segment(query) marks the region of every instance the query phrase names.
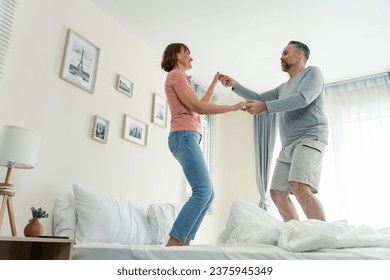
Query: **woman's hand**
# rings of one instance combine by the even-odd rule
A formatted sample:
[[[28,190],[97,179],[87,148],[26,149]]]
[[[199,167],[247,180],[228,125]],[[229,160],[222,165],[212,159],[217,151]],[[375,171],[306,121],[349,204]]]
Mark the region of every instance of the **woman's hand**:
[[[214,77],[213,81],[212,82],[213,85],[217,84],[217,82],[218,82],[221,75],[219,72],[217,72]]]

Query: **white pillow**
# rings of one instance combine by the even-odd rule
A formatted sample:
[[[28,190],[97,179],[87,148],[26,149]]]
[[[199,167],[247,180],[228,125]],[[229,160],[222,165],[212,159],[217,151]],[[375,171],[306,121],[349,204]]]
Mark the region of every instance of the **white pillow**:
[[[77,225],[76,226],[76,243],[86,243],[97,242],[114,243],[135,244],[139,245],[148,244],[152,244],[152,236],[150,227],[148,223],[145,211],[142,206],[135,204],[123,199],[113,197],[109,195],[96,192],[89,191],[74,184],[73,189],[76,202]]]
[[[183,204],[173,203],[166,203],[164,204],[151,204],[148,209],[147,218],[149,222],[152,232],[153,239],[155,244],[166,244],[169,238],[169,233],[176,218],[182,208]]]
[[[76,214],[75,209],[73,205],[67,201],[61,198],[56,198],[54,206],[53,217],[53,236],[69,237],[69,239],[74,239],[75,235],[76,221]]]
[[[225,228],[217,240],[217,245],[240,243],[259,243],[264,244],[277,245],[278,239],[280,234],[277,227],[281,222],[263,209],[252,203],[239,199],[232,204],[227,222]]]

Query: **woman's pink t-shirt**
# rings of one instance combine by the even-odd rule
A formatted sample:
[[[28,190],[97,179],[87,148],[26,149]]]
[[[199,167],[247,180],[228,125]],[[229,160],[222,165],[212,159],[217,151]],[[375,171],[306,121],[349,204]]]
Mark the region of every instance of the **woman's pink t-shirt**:
[[[177,93],[187,88],[192,88],[191,81],[187,75],[183,72],[177,69],[174,69],[169,72],[167,76],[165,86],[165,90],[171,114],[171,123],[170,130],[171,132],[178,131],[189,131],[187,130],[196,131],[201,133],[201,122],[200,115],[195,112],[191,112],[180,100]],[[192,93],[196,95],[195,91]]]

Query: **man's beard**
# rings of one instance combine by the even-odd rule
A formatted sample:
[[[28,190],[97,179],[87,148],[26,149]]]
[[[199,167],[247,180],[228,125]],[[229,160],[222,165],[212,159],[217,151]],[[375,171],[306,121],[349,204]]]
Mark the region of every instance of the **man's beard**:
[[[283,62],[281,64],[282,71],[287,72],[288,72],[288,71],[291,67],[291,65],[287,64],[289,63]]]

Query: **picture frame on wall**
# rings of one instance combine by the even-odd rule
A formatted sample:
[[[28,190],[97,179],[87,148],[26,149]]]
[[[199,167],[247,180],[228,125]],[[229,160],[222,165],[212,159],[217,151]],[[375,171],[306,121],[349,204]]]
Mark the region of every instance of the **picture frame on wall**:
[[[78,87],[91,93],[94,93],[97,73],[100,50],[97,46],[73,30],[68,28],[63,58],[60,77],[66,81]]]
[[[132,97],[133,95],[133,90],[134,84],[130,80],[119,74],[117,76],[116,85],[116,89],[120,92],[128,96],[128,97]]]
[[[127,114],[124,114],[123,127],[123,137],[124,139],[137,144],[145,147],[147,144],[148,125],[147,124],[136,119]]]
[[[167,101],[162,97],[157,94],[153,94],[153,99],[152,122],[164,128],[167,126]]]
[[[107,143],[109,127],[109,121],[95,114],[93,122],[92,133],[91,137],[95,140],[102,143]]]

